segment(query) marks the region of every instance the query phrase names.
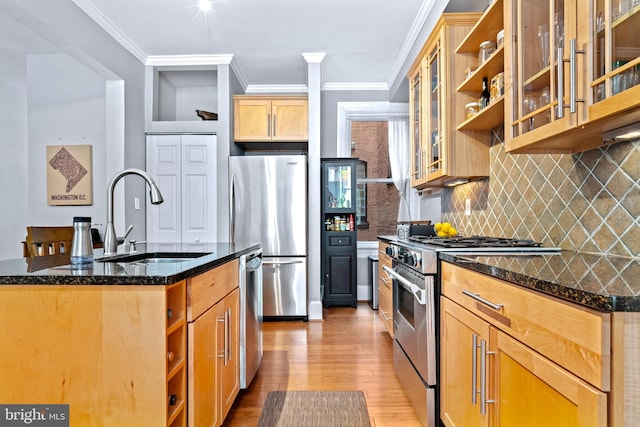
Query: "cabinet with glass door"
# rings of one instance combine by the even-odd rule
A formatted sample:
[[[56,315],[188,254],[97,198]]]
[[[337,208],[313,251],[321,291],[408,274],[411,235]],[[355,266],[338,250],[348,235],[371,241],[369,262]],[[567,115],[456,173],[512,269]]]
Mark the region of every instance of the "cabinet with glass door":
[[[422,57],[416,64],[409,76],[410,92],[410,120],[411,126],[410,131],[411,153],[411,183],[412,187],[420,187],[426,183],[426,173],[423,159],[425,155],[423,148],[422,137],[423,132],[422,109],[422,72],[423,68],[422,63]]]
[[[639,35],[640,21],[640,0],[593,0],[592,7],[594,11],[590,26],[593,30],[593,43],[591,47],[591,52],[593,59],[593,67],[590,82],[591,95],[593,102],[589,109],[589,119],[596,120],[629,108],[638,108],[640,104],[640,39]]]
[[[464,107],[471,99],[468,94],[455,91],[462,78],[464,69],[475,64],[475,59],[464,56],[455,56],[455,49],[478,20],[480,13],[448,13],[442,15],[413,64],[408,75],[410,83],[410,121],[412,152],[412,170],[411,183],[414,188],[442,187],[461,180],[488,175],[489,161],[488,149],[489,143],[488,133],[477,131],[458,132],[455,127],[464,120],[465,112]]]
[[[337,305],[342,306],[346,305],[356,307],[357,303],[357,235],[355,222],[357,217],[356,170],[357,159],[344,158],[322,159],[321,167],[322,173],[322,231],[321,265],[322,279],[321,288],[322,300],[325,307]]]
[[[635,0],[551,0],[539,2],[520,0],[507,0],[505,4],[505,74],[512,78],[505,95],[505,150],[512,153],[570,153],[583,151],[601,146],[605,143],[603,132],[640,120],[640,91],[637,78],[640,61],[640,40],[634,30],[640,23],[640,6],[631,6]],[[617,6],[621,1],[627,6]]]

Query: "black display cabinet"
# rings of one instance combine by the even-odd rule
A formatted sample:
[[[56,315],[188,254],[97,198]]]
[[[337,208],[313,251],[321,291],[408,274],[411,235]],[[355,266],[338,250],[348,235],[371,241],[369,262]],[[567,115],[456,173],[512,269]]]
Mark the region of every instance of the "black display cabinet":
[[[322,242],[322,299],[324,307],[333,306],[357,306],[357,258],[356,205],[356,159],[342,158],[340,159],[322,159],[322,166]]]

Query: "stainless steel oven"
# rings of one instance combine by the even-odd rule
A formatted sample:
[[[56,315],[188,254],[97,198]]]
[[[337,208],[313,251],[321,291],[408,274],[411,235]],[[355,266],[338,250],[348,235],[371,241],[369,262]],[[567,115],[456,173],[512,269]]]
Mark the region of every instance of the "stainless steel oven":
[[[437,384],[436,369],[437,362],[436,341],[436,300],[434,275],[426,275],[398,261],[393,261],[393,269],[383,266],[386,273],[393,279],[394,333],[394,344],[393,353],[394,369],[407,393],[421,422],[427,426],[435,426],[435,388]]]
[[[442,239],[427,235],[412,235],[406,240],[392,241],[387,248],[387,253],[392,259],[392,269],[384,266],[384,271],[393,279],[394,329],[393,351],[394,369],[404,388],[422,424],[430,427],[439,425],[439,398],[438,361],[440,344],[439,339],[439,296],[440,292],[439,265],[439,253],[446,252],[477,254],[485,253],[495,255],[502,253],[517,254],[532,254],[546,252],[558,252],[559,248],[546,248],[535,241],[477,236]]]

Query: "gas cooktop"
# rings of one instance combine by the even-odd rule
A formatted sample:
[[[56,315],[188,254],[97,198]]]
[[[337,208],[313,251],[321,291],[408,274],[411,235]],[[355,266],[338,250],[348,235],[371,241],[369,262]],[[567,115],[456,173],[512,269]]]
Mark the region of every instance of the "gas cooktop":
[[[458,248],[462,249],[481,248],[536,248],[543,247],[541,243],[531,240],[481,236],[465,236],[445,238],[440,238],[428,236],[414,235],[407,239],[412,242],[437,246],[443,248]]]
[[[461,236],[444,238],[420,235],[412,235],[407,238],[392,241],[386,250],[387,255],[399,262],[406,264],[422,273],[433,274],[437,271],[438,252],[453,252],[461,254],[485,255],[512,255],[527,256],[545,253],[560,253],[561,249],[554,247],[546,247],[536,241],[524,239],[478,236]]]

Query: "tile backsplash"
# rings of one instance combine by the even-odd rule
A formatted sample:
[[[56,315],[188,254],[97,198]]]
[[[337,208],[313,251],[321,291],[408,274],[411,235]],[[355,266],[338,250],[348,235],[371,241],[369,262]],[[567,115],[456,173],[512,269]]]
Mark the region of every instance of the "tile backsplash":
[[[532,239],[545,245],[596,253],[603,253],[636,257],[640,256],[640,140],[618,143],[607,147],[576,154],[554,155],[512,155],[505,153],[501,135],[494,134],[490,155],[490,177],[442,191],[443,221],[453,223],[463,235],[483,235]],[[465,199],[471,200],[471,216],[465,216]]]

